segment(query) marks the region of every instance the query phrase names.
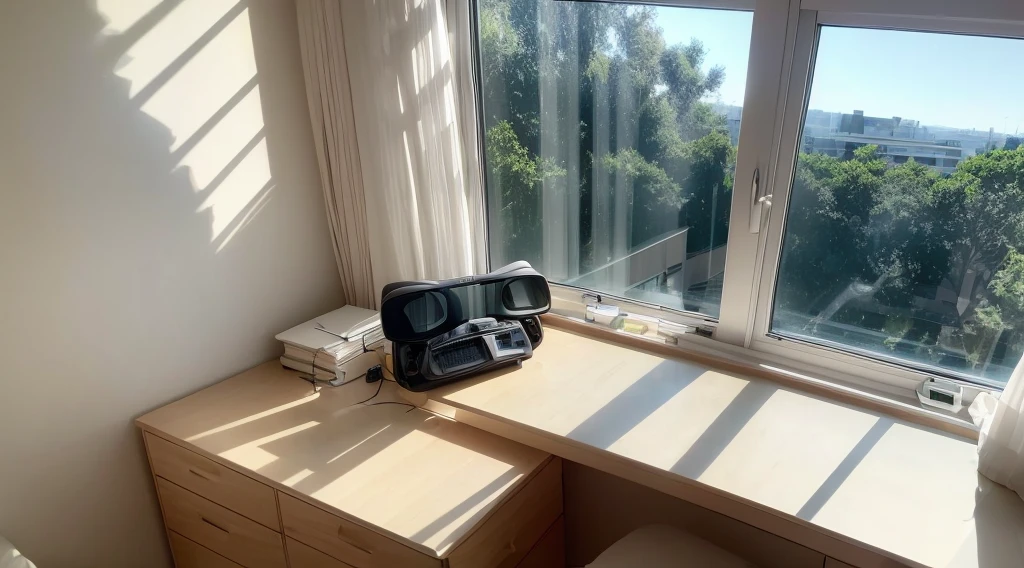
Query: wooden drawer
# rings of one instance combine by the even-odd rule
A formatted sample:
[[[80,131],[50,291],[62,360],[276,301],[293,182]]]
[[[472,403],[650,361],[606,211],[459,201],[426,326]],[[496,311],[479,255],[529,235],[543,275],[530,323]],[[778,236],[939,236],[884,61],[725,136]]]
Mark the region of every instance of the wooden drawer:
[[[825,562],[825,568],[854,568],[852,565],[836,560],[830,557],[826,557]]]
[[[534,546],[522,561],[518,564],[517,568],[566,568],[565,549],[565,537],[564,516],[560,516],[545,533],[540,540]]]
[[[278,493],[285,535],[323,552],[356,568],[390,568],[400,566],[404,568],[440,568],[441,561],[397,543],[386,537],[285,494]]]
[[[562,460],[553,456],[540,472],[505,503],[471,535],[448,556],[449,568],[514,568],[529,552],[562,513]]]
[[[172,483],[165,479],[157,477],[157,485],[167,528],[213,551],[249,568],[284,568],[286,564],[282,536],[276,532]]]
[[[290,568],[353,568],[352,566],[336,559],[315,549],[290,538],[286,538],[286,545]]]
[[[275,530],[280,531],[274,492],[272,488],[210,460],[196,453],[146,432],[145,438],[155,476],[161,477]]]
[[[170,545],[173,555],[176,568],[245,568],[240,565],[172,531],[168,531]]]

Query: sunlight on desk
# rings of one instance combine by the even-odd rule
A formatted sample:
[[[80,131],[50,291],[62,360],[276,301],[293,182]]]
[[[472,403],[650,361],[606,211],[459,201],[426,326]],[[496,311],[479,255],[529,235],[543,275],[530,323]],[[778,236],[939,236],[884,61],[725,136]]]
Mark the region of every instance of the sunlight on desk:
[[[405,404],[353,405],[375,393],[377,386],[360,381],[334,389],[326,388],[314,395],[310,385],[273,361],[139,418],[148,429],[190,442],[198,451],[250,471],[269,484],[284,488],[344,517],[355,518],[408,541],[422,551],[439,558],[463,538],[495,504],[505,498],[521,480],[549,457],[546,453],[505,440]]]
[[[935,567],[1020,566],[1024,559],[1024,504],[1014,494],[978,476],[975,442],[805,392],[783,384],[719,371],[548,327],[542,348],[519,369],[501,372],[427,392],[425,406],[592,467],[642,482],[684,498],[728,499],[729,515],[772,532],[783,520],[795,534],[807,535],[806,547],[820,546],[823,532],[853,544],[885,551],[890,557]],[[776,518],[757,516],[765,510]]]

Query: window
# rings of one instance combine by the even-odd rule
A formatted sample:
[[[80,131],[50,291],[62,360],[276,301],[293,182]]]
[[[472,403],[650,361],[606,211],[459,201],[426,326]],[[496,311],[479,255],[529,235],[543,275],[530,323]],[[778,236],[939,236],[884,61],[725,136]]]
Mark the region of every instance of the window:
[[[1024,113],[1018,102],[1024,79],[1009,63],[1024,59],[1024,5],[993,0],[935,0],[941,6],[849,0],[756,1],[748,0],[661,0],[656,4],[551,0],[476,0],[479,86],[491,266],[526,258],[552,281],[556,310],[562,300],[578,318],[584,305],[609,303],[643,317],[670,333],[637,332],[674,340],[698,327],[713,338],[686,336],[685,344],[708,347],[905,396],[925,377],[941,375],[969,385],[1000,388],[1024,352],[1024,154],[1020,144]],[[932,70],[905,64],[907,53],[929,54],[944,63]],[[593,306],[592,312],[613,325],[615,309]]]
[[[1015,132],[1024,120],[1017,95],[1024,81],[997,62],[1024,59],[1024,40],[904,31],[821,26],[803,132],[845,140],[844,152],[823,152],[821,139],[796,157],[770,321],[771,335],[854,351],[936,372],[960,375],[996,384],[1005,383],[1024,351],[1024,153],[1004,149],[1008,132]],[[905,51],[944,53],[959,68],[972,68],[970,82],[941,75],[922,74],[897,66],[877,65],[888,54]],[[822,113],[838,114],[847,128],[829,136],[809,120]],[[951,146],[966,149],[964,159],[944,158],[961,152],[946,150]],[[897,139],[904,147],[886,145]]]
[[[527,259],[552,281],[715,317],[719,315],[732,198],[733,178],[746,78],[752,16],[751,12],[546,0],[480,0],[478,4],[481,83],[491,266]]]

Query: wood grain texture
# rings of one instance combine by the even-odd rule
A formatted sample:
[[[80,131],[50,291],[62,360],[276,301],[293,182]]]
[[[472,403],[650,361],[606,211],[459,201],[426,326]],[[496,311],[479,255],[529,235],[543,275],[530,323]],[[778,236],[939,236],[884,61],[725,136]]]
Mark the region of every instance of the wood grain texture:
[[[189,450],[158,437],[147,433],[146,440],[154,473],[159,476],[275,530],[280,531],[276,501],[273,489]]]
[[[285,494],[281,494],[279,498],[285,534],[292,539],[304,543],[358,568],[386,568],[392,566],[407,566],[411,568],[440,568],[441,560],[414,550],[377,533]]]
[[[479,527],[463,544],[455,549],[448,558],[448,568],[510,568],[516,566],[539,540],[546,530],[562,514],[562,463],[560,458],[552,458],[548,464],[486,522]]]
[[[175,568],[244,568],[244,567],[172,531],[168,535],[175,563]]]
[[[284,568],[286,564],[282,535],[176,485],[162,478],[157,479],[158,492],[165,511],[165,521],[169,530],[177,533],[229,559],[249,568]]]
[[[351,565],[340,561],[328,555],[291,538],[286,538],[286,545],[290,568],[355,568]]]
[[[871,393],[863,388],[846,386],[835,381],[819,379],[801,374],[795,376],[768,365],[763,365],[751,359],[743,360],[708,353],[695,346],[678,346],[644,338],[602,326],[589,324],[581,321],[553,314],[546,314],[542,316],[544,325],[558,328],[569,332],[664,357],[683,360],[722,371],[763,379],[791,387],[800,391],[893,416],[906,422],[932,428],[968,439],[977,441],[979,434],[964,411],[962,416],[952,416],[940,411],[922,407],[915,398],[907,398],[880,391]]]
[[[504,436],[666,492],[857,566],[1004,567],[1021,566],[1024,503],[1011,492],[978,476],[976,446],[972,441],[758,378],[745,376],[548,328],[542,348],[519,369],[506,369],[426,393],[425,407]]]
[[[441,564],[440,560],[413,550],[387,537],[308,504],[292,496],[283,493],[279,496],[281,505],[281,517],[285,527],[285,534],[333,557],[358,568],[385,568],[389,566],[408,566],[412,568],[438,568]]]
[[[523,559],[516,568],[566,568],[565,539],[565,525],[564,516],[560,516],[547,530],[538,542]]]
[[[313,394],[309,383],[272,361],[138,418],[138,426],[293,497],[362,526],[431,557],[442,558],[457,546],[549,458],[549,454],[403,404],[352,405],[373,395],[378,386],[359,382]],[[388,382],[374,402],[393,400],[395,384]]]

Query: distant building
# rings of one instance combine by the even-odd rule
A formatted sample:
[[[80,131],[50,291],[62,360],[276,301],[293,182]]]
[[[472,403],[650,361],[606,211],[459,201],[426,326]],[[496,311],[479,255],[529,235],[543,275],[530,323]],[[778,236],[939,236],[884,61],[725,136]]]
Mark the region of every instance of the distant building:
[[[806,153],[819,153],[846,159],[852,158],[855,149],[871,144],[878,145],[878,154],[894,164],[902,164],[911,159],[945,174],[952,173],[965,157],[960,141],[951,139],[937,140],[927,127],[920,126],[919,121],[903,119],[899,117],[885,118],[864,116],[863,111],[856,110],[851,114],[830,113],[809,110],[802,140],[802,151]]]
[[[738,146],[741,120],[743,108],[741,106],[725,105],[714,105],[713,109],[725,118],[730,140],[732,145]]]

